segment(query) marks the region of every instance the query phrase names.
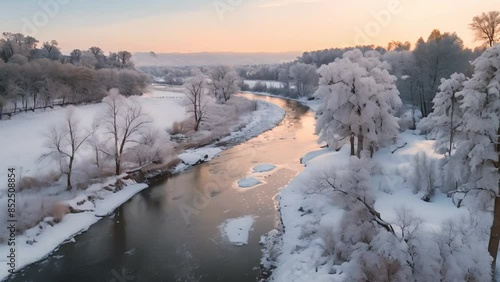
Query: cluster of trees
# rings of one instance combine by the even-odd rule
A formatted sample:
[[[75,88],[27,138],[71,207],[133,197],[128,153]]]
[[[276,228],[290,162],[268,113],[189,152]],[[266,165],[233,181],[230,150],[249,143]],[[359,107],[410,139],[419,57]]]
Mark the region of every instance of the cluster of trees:
[[[144,66],[138,68],[146,73],[152,75],[155,79],[155,83],[164,83],[170,85],[184,85],[184,79],[188,78],[188,77],[192,76],[190,67],[181,67],[159,66]],[[159,78],[164,80],[162,81],[157,79]]]
[[[375,208],[375,195],[371,186],[371,178],[377,171],[377,167],[370,159],[351,157],[347,166],[335,166],[324,175],[312,181],[308,193],[321,193],[330,197],[336,206],[344,210],[341,221],[324,232],[324,247],[326,252],[332,259],[334,265],[341,266],[343,274],[351,281],[462,281],[491,281],[491,259],[483,244],[485,231],[474,218],[464,218],[458,221],[448,221],[443,223],[441,232],[431,234],[422,227],[422,220],[412,210],[405,207],[396,208],[396,219],[392,223],[387,222]]]
[[[430,137],[436,139],[435,149],[437,153],[447,154],[442,166],[442,172],[446,177],[442,184],[444,190],[454,196],[458,207],[467,202],[468,198],[472,200],[469,204],[482,207],[486,211],[493,210],[493,219],[488,250],[494,260],[493,267],[495,266],[500,236],[500,188],[499,183],[500,137],[500,45],[495,45],[487,50],[473,62],[474,72],[471,78],[467,78],[464,74],[454,73],[450,78],[441,80],[440,91],[434,99],[434,111],[419,123],[418,128],[428,133]]]
[[[187,80],[184,85],[186,96],[189,102],[188,109],[192,116],[193,122],[193,129],[197,132],[202,121],[206,120],[208,111],[207,105],[208,105],[207,95],[213,96],[218,104],[224,104],[229,101],[232,95],[237,93],[240,89],[241,79],[235,70],[228,66],[216,66],[208,69],[208,75],[204,74],[201,70],[197,69],[191,70],[192,77]]]
[[[413,123],[410,128],[415,128],[419,116],[427,117],[432,111],[433,101],[441,79],[446,78],[455,72],[464,74],[468,76],[472,75],[473,69],[470,63],[485,51],[486,46],[490,47],[500,40],[500,12],[492,11],[474,17],[470,27],[479,41],[483,42],[483,45],[472,50],[465,47],[462,40],[456,33],[442,32],[438,30],[433,30],[427,39],[421,38],[413,45],[409,42],[391,41],[386,48],[378,46],[360,46],[344,48],[335,48],[310,52],[306,52],[294,62],[276,65],[245,66],[237,68],[240,76],[246,79],[269,80],[280,81],[285,85],[284,89],[270,89],[261,85],[254,91],[260,91],[264,90],[276,94],[299,97],[310,96],[318,86],[312,70],[331,63],[342,57],[344,53],[357,49],[362,52],[371,51],[376,51],[382,55],[381,60],[386,61],[392,66],[390,73],[397,77],[396,85],[401,94],[401,98],[404,103],[412,107]],[[304,67],[309,64],[310,68]],[[290,87],[291,84],[297,87]]]
[[[87,51],[74,50],[69,57],[61,54],[57,41],[45,42],[41,48],[37,48],[38,40],[30,36],[25,36],[21,34],[4,33],[0,43],[0,118],[2,113],[12,114],[22,110],[31,110],[58,105],[100,101],[111,88],[118,88],[123,95],[141,95],[149,85],[149,79],[146,75],[133,69],[130,52],[123,51],[105,56],[100,48],[94,46]]]
[[[142,166],[151,163],[162,163],[169,155],[169,139],[151,127],[152,120],[143,110],[139,101],[120,95],[117,89],[112,89],[109,94],[103,99],[104,107],[102,111],[95,116],[92,128],[83,128],[73,106],[67,109],[65,119],[58,124],[53,125],[45,135],[47,152],[41,156],[40,160],[48,158],[59,163],[61,174],[66,175],[66,189],[70,191],[73,187],[72,177],[74,173],[75,163],[79,160],[81,166],[86,166],[85,162],[93,166],[99,175],[110,162],[116,175],[122,172],[124,163]],[[92,152],[92,160],[85,159],[80,162],[82,148]]]
[[[472,63],[474,71],[471,78],[457,72],[442,80],[433,102],[435,110],[417,126],[437,139],[435,151],[447,155],[439,167],[422,153],[415,155],[415,169],[411,179],[420,191],[426,192],[423,199],[428,201],[437,185],[450,194],[459,207],[465,204],[493,214],[492,224],[477,219],[474,215],[459,222],[452,221],[444,223],[442,232],[431,236],[420,229],[422,221],[409,210],[403,208],[397,211],[398,220],[391,224],[384,220],[375,208],[375,199],[368,181],[376,170],[368,157],[378,148],[392,143],[399,133],[398,120],[395,115],[401,103],[395,82],[396,78],[389,73],[390,65],[381,61],[384,56],[375,51],[362,52],[356,49],[347,52],[339,59],[318,69],[321,76],[316,95],[323,100],[318,112],[317,128],[320,138],[331,146],[338,146],[340,142],[350,142],[352,155],[347,168],[337,168],[314,180],[313,192],[331,193],[336,205],[345,209],[341,224],[330,232],[327,249],[336,263],[341,264],[351,281],[490,281],[495,269],[500,237],[500,106],[500,45],[495,45],[487,50]]]
[[[350,143],[352,158],[346,171],[332,171],[317,179],[313,188],[320,192],[329,191],[335,195],[335,202],[346,210],[339,228],[334,229],[329,240],[332,245],[328,249],[339,264],[345,263],[348,277],[353,281],[490,281],[495,269],[500,237],[500,44],[494,45],[499,37],[491,32],[500,30],[500,13],[492,12],[475,18],[471,26],[489,47],[469,65],[465,61],[474,56],[472,51],[464,50],[461,40],[454,34],[434,31],[426,42],[420,39],[412,53],[407,50],[407,44],[392,43],[393,50],[382,54],[376,51],[350,50],[330,64],[321,66],[318,71],[321,76],[315,96],[323,99],[318,111],[317,130],[320,139],[337,148],[340,143]],[[402,105],[395,76],[390,72],[398,74],[420,101],[421,110],[427,115],[417,126],[436,140],[435,151],[446,156],[439,165],[421,152],[414,157],[415,166],[410,177],[417,191],[425,192],[422,199],[429,202],[437,186],[450,195],[458,207],[465,205],[493,215],[486,224],[473,215],[459,222],[446,222],[442,232],[433,236],[420,232],[421,220],[406,209],[397,210],[398,220],[394,225],[386,222],[374,208],[375,202],[368,181],[373,173],[367,151],[372,156],[376,149],[393,143],[399,132],[397,109]]]

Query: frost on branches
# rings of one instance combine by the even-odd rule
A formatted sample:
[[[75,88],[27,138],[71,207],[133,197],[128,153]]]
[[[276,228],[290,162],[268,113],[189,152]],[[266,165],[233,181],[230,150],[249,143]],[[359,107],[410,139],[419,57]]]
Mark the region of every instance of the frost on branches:
[[[402,104],[398,91],[395,85],[396,78],[389,74],[390,64],[380,61],[381,55],[376,51],[369,51],[363,54],[360,50],[356,49],[345,53],[343,57],[328,65],[322,66],[318,71],[321,76],[318,89],[315,95],[323,100],[318,112],[318,120],[316,126],[316,130],[321,140],[327,142],[330,147],[336,148],[349,139],[351,146],[351,155],[361,156],[361,151],[370,150],[371,154],[376,150],[393,142],[399,131],[398,119],[393,115]],[[353,146],[357,140],[357,149]]]
[[[449,79],[441,79],[441,84],[439,87],[439,91],[433,100],[433,112],[419,123],[418,128],[429,133],[429,137],[436,140],[435,147],[437,153],[451,155],[457,137],[456,135],[460,133],[460,128],[462,124],[463,114],[460,106],[460,102],[457,93],[463,90],[463,86],[466,79],[465,74],[453,73]]]

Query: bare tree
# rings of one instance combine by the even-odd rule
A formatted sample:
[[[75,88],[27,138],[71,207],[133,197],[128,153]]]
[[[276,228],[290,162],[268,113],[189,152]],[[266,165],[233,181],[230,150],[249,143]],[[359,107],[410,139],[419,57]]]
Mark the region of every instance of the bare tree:
[[[129,148],[129,143],[138,143],[143,132],[152,121],[147,114],[143,113],[142,107],[121,95],[116,90],[112,90],[108,96],[103,100],[105,104],[105,109],[100,119],[99,123],[104,129],[104,134],[111,137],[107,143],[108,146],[101,146],[100,151],[105,155],[114,159],[115,165],[115,174],[119,175],[121,171],[122,154]]]
[[[484,41],[491,47],[500,40],[500,11],[491,11],[487,13],[482,13],[482,14],[474,17],[471,24],[469,26],[474,32],[476,40],[480,41]]]
[[[185,94],[189,101],[189,112],[193,114],[194,122],[194,130],[198,131],[200,123],[206,118],[207,113],[206,108],[207,104],[206,97],[207,77],[197,70],[195,76],[189,79],[184,85],[186,90]]]
[[[71,179],[76,155],[78,151],[84,143],[93,133],[85,133],[80,124],[78,119],[75,115],[75,111],[73,107],[69,107],[64,120],[60,125],[53,126],[45,136],[47,140],[46,147],[49,151],[41,156],[40,161],[48,157],[59,162],[61,168],[61,172],[67,176],[67,182],[66,186],[67,190],[72,190],[72,184]]]
[[[120,51],[117,53],[117,57],[120,63],[121,68],[125,68],[130,66],[132,63],[131,61],[132,55],[130,52],[126,51]]]
[[[59,43],[55,40],[51,40],[50,42],[44,42],[43,45],[43,50],[44,48],[47,52],[47,58],[54,60],[59,59],[60,55],[60,51],[58,47]]]
[[[104,54],[102,49],[101,48],[96,46],[93,46],[89,48],[89,50],[97,59],[100,55],[101,56]]]
[[[79,49],[74,49],[70,54],[70,62],[75,65],[78,65],[80,61],[82,55],[82,51]]]

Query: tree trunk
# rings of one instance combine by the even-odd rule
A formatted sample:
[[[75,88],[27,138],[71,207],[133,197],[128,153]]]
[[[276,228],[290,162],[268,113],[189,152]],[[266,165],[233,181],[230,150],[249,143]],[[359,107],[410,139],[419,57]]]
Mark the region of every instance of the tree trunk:
[[[500,232],[500,197],[496,196],[495,199],[493,218],[493,223],[491,229],[490,237],[488,246],[488,250],[489,254],[493,257],[492,268],[492,272],[494,276],[495,272],[496,264],[498,250],[499,246]]]
[[[75,159],[71,158],[70,158],[68,167],[67,182],[67,186],[66,190],[68,191],[72,190],[71,179],[72,172],[73,160]]]
[[[498,183],[499,187],[497,191],[495,199],[493,217],[493,222],[491,228],[489,242],[488,247],[488,251],[490,255],[493,259],[492,266],[492,271],[493,277],[495,276],[496,264],[497,257],[499,245],[500,233],[500,179]],[[500,168],[500,127],[497,131],[497,135],[498,135],[496,144],[497,160],[494,164],[498,171]]]
[[[361,133],[360,135],[358,135],[357,153],[357,157],[360,158],[361,158],[361,153],[363,150],[364,137]]]
[[[115,174],[118,175],[120,174],[120,162],[118,158],[116,158],[115,161]]]
[[[355,135],[351,134],[350,139],[351,152],[351,156],[355,156],[355,151],[354,136]]]
[[[454,131],[454,127],[453,122],[455,101],[454,94],[453,94],[451,102],[451,106],[450,121],[450,133],[449,150],[449,155],[451,158],[452,146],[453,148]]]

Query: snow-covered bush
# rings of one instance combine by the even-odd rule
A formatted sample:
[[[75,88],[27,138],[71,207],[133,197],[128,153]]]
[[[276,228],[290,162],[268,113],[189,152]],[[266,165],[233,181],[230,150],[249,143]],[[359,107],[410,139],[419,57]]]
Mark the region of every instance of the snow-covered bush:
[[[433,239],[438,248],[439,254],[439,271],[442,281],[491,281],[491,257],[487,251],[487,237],[486,233],[477,232],[482,230],[478,228],[477,222],[465,218],[458,222],[454,221],[448,221],[443,224],[441,232],[435,234]],[[434,252],[434,248],[429,251]]]
[[[152,129],[147,129],[138,139],[136,145],[126,152],[125,152],[123,156],[123,160],[127,162],[131,162],[139,166],[141,166],[153,163],[163,163],[169,159],[169,157],[173,156],[174,154],[173,144],[171,144],[170,139],[167,133]]]
[[[437,160],[429,157],[426,153],[421,151],[416,154],[413,158],[412,163],[412,169],[410,173],[409,177],[414,189],[414,193],[423,192],[422,200],[426,201],[430,201],[433,195],[435,190],[438,186],[439,176],[440,174],[438,166],[437,167],[438,162]]]
[[[422,118],[422,114],[420,110],[415,106],[411,105],[404,105],[403,109],[400,110],[399,117],[399,122],[400,130],[403,132],[410,129],[411,130],[416,129],[416,125],[420,122]]]

